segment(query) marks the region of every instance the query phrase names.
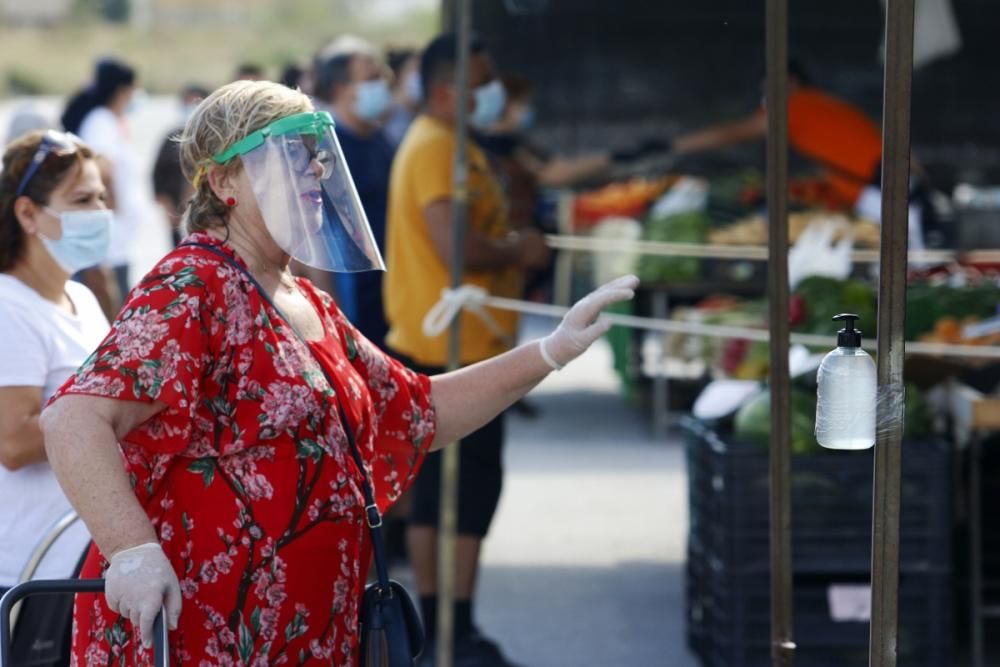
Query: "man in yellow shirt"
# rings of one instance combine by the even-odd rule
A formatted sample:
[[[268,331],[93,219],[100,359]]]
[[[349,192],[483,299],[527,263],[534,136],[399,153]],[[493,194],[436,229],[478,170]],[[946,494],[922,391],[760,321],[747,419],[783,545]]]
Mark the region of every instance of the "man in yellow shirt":
[[[387,230],[387,270],[384,287],[385,310],[390,329],[386,340],[389,350],[414,369],[433,374],[442,372],[447,362],[447,335],[428,339],[422,332],[422,320],[451,282],[453,166],[456,137],[455,36],[442,34],[428,45],[421,58],[424,105],[398,148],[390,178]],[[502,482],[503,415],[464,440],[460,474],[455,619],[455,666],[500,667],[508,664],[495,644],[478,634],[471,619],[480,548],[498,503]],[[514,232],[509,222],[507,202],[482,150],[466,136],[468,153],[468,215],[465,237],[464,282],[486,288],[492,295],[519,297],[524,271],[545,266],[549,252],[538,231]],[[414,486],[412,512],[408,534],[409,555],[415,571],[430,648],[424,658],[433,661],[437,610],[437,525],[439,513],[440,453],[430,454]],[[493,125],[504,108],[503,93],[482,43],[473,39],[470,65],[469,117],[474,127]],[[484,360],[507,350],[516,332],[517,317],[511,312],[489,311],[506,336],[499,336],[474,315],[462,314],[460,350],[462,365]]]

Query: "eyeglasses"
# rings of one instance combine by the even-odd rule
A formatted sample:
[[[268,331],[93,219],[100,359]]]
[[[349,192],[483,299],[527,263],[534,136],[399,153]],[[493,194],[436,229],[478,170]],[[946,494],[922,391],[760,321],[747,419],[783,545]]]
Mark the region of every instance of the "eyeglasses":
[[[51,154],[62,156],[70,155],[77,151],[78,147],[77,143],[78,139],[72,134],[50,130],[45,132],[32,160],[20,182],[16,194],[17,198],[23,195],[32,178],[35,176],[47,157]]]
[[[289,139],[288,144],[288,153],[294,172],[304,174],[311,173],[321,180],[327,179],[332,173],[336,162],[334,153],[329,150],[317,147],[315,137],[309,137],[300,139]],[[314,169],[313,164],[317,164],[322,168],[318,174]]]

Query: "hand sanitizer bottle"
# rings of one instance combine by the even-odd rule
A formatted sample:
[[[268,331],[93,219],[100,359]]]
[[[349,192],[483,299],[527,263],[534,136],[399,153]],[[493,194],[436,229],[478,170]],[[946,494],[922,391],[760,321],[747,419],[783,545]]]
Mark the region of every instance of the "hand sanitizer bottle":
[[[854,328],[854,322],[859,319],[855,314],[841,314],[831,318],[835,321],[846,321],[845,327],[838,332],[838,347],[825,356],[818,370],[817,407],[815,431],[818,443],[826,448],[846,450],[857,450],[872,447],[875,441],[877,382],[876,367],[872,357],[861,348],[861,332]]]

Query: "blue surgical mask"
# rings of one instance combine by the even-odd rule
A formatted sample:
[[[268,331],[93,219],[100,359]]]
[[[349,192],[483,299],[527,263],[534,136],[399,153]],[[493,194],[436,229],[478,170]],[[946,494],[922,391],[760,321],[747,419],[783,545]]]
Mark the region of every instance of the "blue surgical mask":
[[[108,209],[92,209],[57,212],[45,207],[46,212],[60,219],[62,231],[61,239],[53,240],[40,236],[42,242],[53,259],[68,273],[72,275],[81,270],[101,263],[107,255],[111,238],[111,225],[114,213]]]
[[[357,116],[365,121],[372,122],[378,120],[388,109],[392,101],[392,95],[387,83],[383,78],[362,82],[357,85],[357,96],[354,111]]]
[[[475,91],[475,109],[469,118],[472,126],[480,130],[486,130],[492,127],[500,118],[506,104],[506,93],[502,83],[495,79],[489,83],[479,87]]]

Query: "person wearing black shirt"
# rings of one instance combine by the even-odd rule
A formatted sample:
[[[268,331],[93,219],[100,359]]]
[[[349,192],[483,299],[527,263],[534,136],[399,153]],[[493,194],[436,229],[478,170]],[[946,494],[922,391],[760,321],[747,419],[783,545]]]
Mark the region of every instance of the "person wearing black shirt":
[[[384,253],[385,245],[385,227],[390,171],[395,151],[383,132],[383,123],[392,101],[385,70],[374,47],[357,38],[342,38],[317,59],[315,75],[315,98],[332,112],[336,122],[335,131],[378,246]],[[345,314],[370,341],[383,348],[387,329],[382,302],[382,272],[372,271],[352,274],[339,274],[335,276],[338,305]]]

